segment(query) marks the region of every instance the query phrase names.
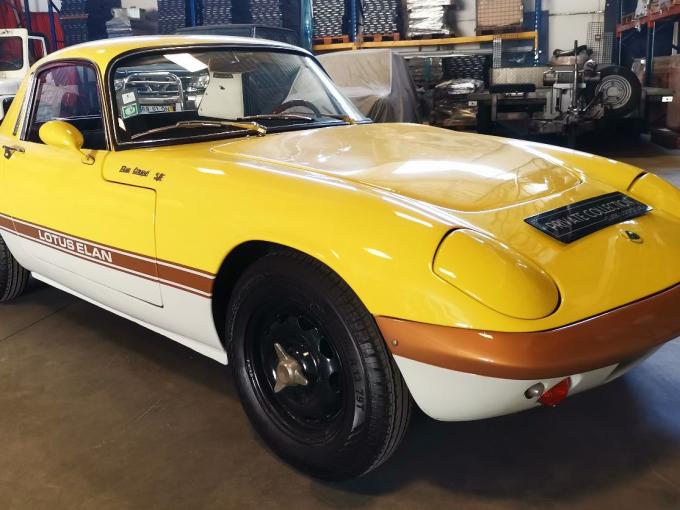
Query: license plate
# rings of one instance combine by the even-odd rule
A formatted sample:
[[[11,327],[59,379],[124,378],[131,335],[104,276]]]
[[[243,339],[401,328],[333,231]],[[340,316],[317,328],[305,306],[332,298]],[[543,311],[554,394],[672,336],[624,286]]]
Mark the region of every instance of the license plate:
[[[665,103],[669,103],[673,102],[674,98],[673,96],[662,96],[662,102]]]
[[[651,207],[619,192],[595,197],[525,219],[527,223],[553,238],[564,243],[570,243],[606,227],[641,216],[651,211]]]
[[[175,112],[175,105],[141,105],[140,108],[141,113],[158,113]]]

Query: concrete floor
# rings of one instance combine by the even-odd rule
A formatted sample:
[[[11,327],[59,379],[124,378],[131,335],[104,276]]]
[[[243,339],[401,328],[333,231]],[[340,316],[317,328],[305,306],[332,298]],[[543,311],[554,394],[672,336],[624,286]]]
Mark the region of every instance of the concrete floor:
[[[252,432],[239,405],[229,370],[138,326],[56,290],[34,283],[29,293],[15,303],[0,308],[0,509],[76,509],[331,508],[600,509],[679,509],[680,500],[680,339],[672,342],[622,380],[572,399],[556,410],[543,409],[483,422],[455,424],[437,423],[418,413],[403,446],[386,466],[363,479],[336,485],[321,484],[297,473],[272,456]],[[617,153],[620,158],[661,173],[680,185],[680,155],[643,144]]]

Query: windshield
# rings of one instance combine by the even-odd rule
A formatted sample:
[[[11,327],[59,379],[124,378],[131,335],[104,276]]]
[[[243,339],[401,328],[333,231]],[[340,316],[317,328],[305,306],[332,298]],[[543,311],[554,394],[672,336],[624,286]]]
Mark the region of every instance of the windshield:
[[[23,59],[23,40],[19,37],[12,36],[10,37],[0,37],[0,71],[12,71],[22,69],[24,64]]]
[[[346,98],[340,94],[322,69],[308,56],[280,51],[209,49],[134,56],[121,60],[113,70],[113,83],[119,140],[123,142],[193,138],[224,133],[248,134],[247,130],[215,121],[254,121],[271,131],[311,126],[315,127],[366,120]]]

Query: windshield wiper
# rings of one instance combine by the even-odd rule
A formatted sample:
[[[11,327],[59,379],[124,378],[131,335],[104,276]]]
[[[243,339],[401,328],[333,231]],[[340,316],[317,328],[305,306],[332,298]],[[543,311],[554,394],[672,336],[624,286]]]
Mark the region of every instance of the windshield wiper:
[[[309,122],[313,122],[315,118],[304,115],[296,114],[261,114],[257,115],[251,115],[237,118],[236,121],[247,121],[270,120],[297,120]]]
[[[187,121],[180,121],[173,124],[155,128],[132,135],[129,139],[134,140],[152,134],[160,133],[182,128],[201,128],[224,127],[231,127],[249,131],[255,133],[259,136],[264,136],[267,132],[267,128],[256,122],[242,122],[238,120],[191,120]]]
[[[231,120],[239,121],[262,120],[297,120],[309,122],[313,122],[316,120],[323,118],[330,118],[339,120],[351,124],[356,124],[356,121],[350,116],[343,114],[320,114],[314,117],[298,114],[262,114],[260,115],[253,115],[241,117]]]

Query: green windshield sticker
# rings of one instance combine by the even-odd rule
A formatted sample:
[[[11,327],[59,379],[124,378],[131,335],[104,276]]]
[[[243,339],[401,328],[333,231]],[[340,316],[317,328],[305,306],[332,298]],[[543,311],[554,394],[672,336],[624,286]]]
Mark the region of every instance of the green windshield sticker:
[[[126,119],[130,117],[138,115],[139,112],[137,103],[132,103],[134,104],[127,105],[122,108],[122,115],[124,119]]]

